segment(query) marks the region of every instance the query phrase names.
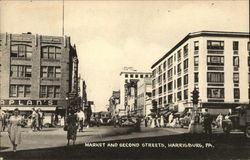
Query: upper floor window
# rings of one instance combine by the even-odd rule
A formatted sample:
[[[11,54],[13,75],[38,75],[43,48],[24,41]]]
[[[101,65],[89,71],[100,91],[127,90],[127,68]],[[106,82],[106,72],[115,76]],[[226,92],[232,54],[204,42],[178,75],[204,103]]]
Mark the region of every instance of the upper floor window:
[[[239,66],[239,57],[238,56],[234,56],[233,59],[233,66]]]
[[[132,75],[131,73],[130,78],[133,78],[133,74]]]
[[[207,65],[224,65],[224,57],[222,56],[207,56]]]
[[[31,85],[10,85],[10,89],[9,96],[12,97],[30,97],[31,89]]]
[[[250,42],[248,42],[247,45],[247,50],[250,51]]]
[[[250,66],[250,57],[248,57],[248,66]]]
[[[164,61],[163,66],[164,71],[166,68],[166,61]]]
[[[184,75],[183,80],[184,78],[184,85],[188,84],[188,75]]]
[[[182,100],[182,92],[181,91],[177,93],[177,99],[178,101]]]
[[[215,82],[219,83],[224,82],[224,73],[218,72],[208,72],[207,75],[207,82]]]
[[[28,45],[22,44],[17,44],[15,45],[11,45],[11,57],[16,57],[31,58],[32,56],[32,47]]]
[[[195,41],[194,44],[194,48],[195,52],[197,50],[199,50],[199,41]]]
[[[194,80],[195,84],[197,82],[199,82],[199,74],[200,73],[196,72],[194,74]]]
[[[188,89],[187,89],[185,90],[184,91],[184,100],[188,99]]]
[[[168,76],[167,74],[168,78],[169,78],[173,76],[173,69],[172,68],[168,70]]]
[[[156,75],[156,70],[155,68],[152,72],[152,76],[155,77]]]
[[[189,44],[185,45],[183,49],[184,55],[185,58],[188,54],[188,45]]]
[[[233,41],[233,50],[238,50],[239,48],[239,42],[237,41]]]
[[[184,70],[188,68],[188,59],[186,59],[185,61],[184,59],[183,66]]]
[[[25,65],[11,65],[10,72],[10,76],[13,77],[31,77],[32,73],[31,73],[32,71],[31,66]]]
[[[173,63],[173,56],[171,56],[168,60],[168,66],[172,65]]]
[[[136,73],[135,78],[138,78],[138,74],[137,75]]]
[[[207,97],[210,98],[224,98],[224,88],[208,88],[207,91]]]
[[[173,84],[174,83],[170,82],[168,84],[168,90],[172,90],[173,88]]]
[[[61,49],[60,47],[52,46],[43,46],[42,49],[41,58],[46,59],[51,59],[60,60],[61,58]]]
[[[61,67],[49,66],[41,66],[41,77],[44,78],[60,78],[61,76]]]
[[[177,53],[178,60],[179,59],[181,58],[181,50],[178,50]]]
[[[140,78],[143,78],[143,75],[140,75]],[[132,78],[132,77],[131,76],[131,78]]]
[[[234,88],[234,98],[240,99],[238,98],[240,98],[240,89],[238,88]]]
[[[125,74],[125,78],[128,78],[128,74]]]
[[[182,81],[181,77],[177,79],[177,86],[178,88],[181,87],[182,83]]]
[[[178,73],[181,72],[181,63],[179,63],[177,67],[177,71]]]
[[[235,83],[239,83],[239,73],[233,73],[233,82]]]
[[[224,50],[224,41],[216,41],[208,40],[207,43],[207,49]]]
[[[196,56],[194,58],[194,66],[198,66],[199,64],[199,58],[200,57]]]
[[[41,85],[40,88],[40,97],[43,98],[59,98],[60,96],[60,86],[53,86],[47,85],[49,86]]]

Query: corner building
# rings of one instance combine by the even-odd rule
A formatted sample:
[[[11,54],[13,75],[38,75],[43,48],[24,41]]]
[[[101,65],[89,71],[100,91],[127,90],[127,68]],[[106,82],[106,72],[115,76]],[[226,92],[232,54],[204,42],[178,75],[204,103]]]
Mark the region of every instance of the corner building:
[[[224,114],[228,113],[228,108],[233,108],[240,105],[249,103],[250,95],[250,91],[249,87],[250,83],[250,57],[249,33],[237,32],[199,31],[189,34],[185,37],[160,59],[152,65],[152,96],[153,100],[157,101],[159,108],[164,107],[171,103],[181,113],[185,108],[192,107],[191,94],[195,86],[199,91],[199,103],[202,108],[208,108],[209,112],[213,114],[223,113]]]
[[[32,35],[31,33],[19,34],[9,34],[5,33],[0,35],[0,42],[1,46],[0,53],[0,91],[0,104],[3,110],[11,110],[18,108],[22,111],[31,111],[32,108],[41,108],[42,111],[49,112],[54,112],[56,111],[63,114],[67,105],[66,97],[68,97],[68,93],[78,94],[78,64],[77,53],[75,47],[72,47],[70,41],[70,37],[64,37],[36,35]]]

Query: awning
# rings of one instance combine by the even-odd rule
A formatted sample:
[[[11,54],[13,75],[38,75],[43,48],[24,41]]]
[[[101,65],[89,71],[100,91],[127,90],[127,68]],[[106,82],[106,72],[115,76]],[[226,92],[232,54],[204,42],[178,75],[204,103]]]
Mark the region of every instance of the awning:
[[[32,108],[35,108],[36,111],[39,107],[41,110],[42,111],[55,111],[56,110],[56,106],[50,107],[52,106],[46,106],[40,107],[36,106],[26,107],[21,106],[23,107],[17,107],[5,106],[0,108],[2,108],[2,110],[6,111],[7,110],[12,111],[16,108],[17,108],[21,111],[32,111]]]

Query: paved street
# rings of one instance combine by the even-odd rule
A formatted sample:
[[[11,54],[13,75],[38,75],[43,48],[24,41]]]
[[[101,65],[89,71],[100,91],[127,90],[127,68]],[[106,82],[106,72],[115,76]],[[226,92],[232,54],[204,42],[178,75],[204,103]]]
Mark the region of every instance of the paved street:
[[[206,159],[237,158],[250,159],[250,143],[246,140],[242,134],[235,133],[228,136],[226,136],[218,130],[214,130],[212,137],[207,137],[203,135],[191,135],[186,133],[188,129],[153,128],[155,129],[142,127],[140,132],[136,131],[132,128],[115,128],[106,126],[98,128],[94,127],[87,129],[82,133],[78,133],[76,144],[77,145],[68,147],[66,145],[66,132],[61,128],[53,128],[45,129],[40,132],[33,132],[27,128],[23,129],[22,135],[23,139],[22,145],[18,146],[18,150],[15,154],[10,150],[12,149],[6,132],[1,134],[1,156],[5,159],[70,159],[74,158],[78,159],[82,158],[93,159],[124,159],[125,157],[129,159],[139,159],[143,158],[152,159],[159,158],[184,159],[191,158],[198,159],[202,158]]]

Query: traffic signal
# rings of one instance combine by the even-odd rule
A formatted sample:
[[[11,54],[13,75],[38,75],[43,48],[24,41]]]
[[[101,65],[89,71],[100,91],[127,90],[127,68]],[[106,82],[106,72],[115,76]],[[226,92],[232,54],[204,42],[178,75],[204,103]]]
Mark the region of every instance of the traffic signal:
[[[199,100],[199,90],[198,92],[196,88],[195,87],[192,93],[192,97],[191,95],[193,104],[198,104]]]

